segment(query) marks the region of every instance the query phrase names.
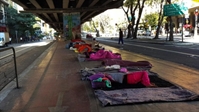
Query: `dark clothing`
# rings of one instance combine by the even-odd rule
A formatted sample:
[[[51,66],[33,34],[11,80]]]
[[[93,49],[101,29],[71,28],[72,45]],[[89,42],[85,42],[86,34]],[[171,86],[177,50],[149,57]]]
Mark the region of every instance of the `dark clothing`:
[[[123,45],[123,33],[121,29],[119,31],[119,39],[118,44],[120,44],[120,41]]]

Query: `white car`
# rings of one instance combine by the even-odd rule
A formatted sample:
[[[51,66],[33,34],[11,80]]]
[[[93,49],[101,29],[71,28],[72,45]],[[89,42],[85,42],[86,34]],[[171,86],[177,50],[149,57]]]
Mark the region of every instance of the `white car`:
[[[151,31],[144,31],[143,34],[145,36],[151,36]]]
[[[144,31],[142,30],[137,30],[137,34],[138,36],[142,36]]]
[[[191,37],[191,33],[188,31],[184,31],[183,34],[185,37]]]

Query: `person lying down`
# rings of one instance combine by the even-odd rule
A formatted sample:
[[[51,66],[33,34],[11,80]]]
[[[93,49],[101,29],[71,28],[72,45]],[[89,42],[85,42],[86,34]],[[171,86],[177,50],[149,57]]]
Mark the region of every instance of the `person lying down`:
[[[111,73],[107,72],[102,73],[102,72],[94,74],[95,75],[92,75],[88,78],[91,82],[93,88],[102,88],[107,87],[105,88],[110,88],[112,87],[111,83],[117,82],[123,84],[135,85],[139,83],[141,83],[143,86],[148,87],[158,87],[153,83],[151,83],[149,78],[148,73],[147,71],[136,71],[130,72],[126,70],[128,69],[124,68],[120,68],[119,72],[115,73],[109,72]],[[105,80],[99,80],[101,79],[107,79]],[[110,86],[105,86],[105,85],[109,85]],[[96,81],[101,81],[99,82]]]

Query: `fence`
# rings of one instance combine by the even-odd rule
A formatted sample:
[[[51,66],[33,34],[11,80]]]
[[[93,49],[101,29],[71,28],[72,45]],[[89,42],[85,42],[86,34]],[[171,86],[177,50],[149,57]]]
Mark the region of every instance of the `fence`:
[[[8,84],[15,79],[16,79],[16,87],[19,88],[18,83],[17,67],[16,60],[15,49],[13,47],[10,47],[6,48],[0,49],[0,91]]]

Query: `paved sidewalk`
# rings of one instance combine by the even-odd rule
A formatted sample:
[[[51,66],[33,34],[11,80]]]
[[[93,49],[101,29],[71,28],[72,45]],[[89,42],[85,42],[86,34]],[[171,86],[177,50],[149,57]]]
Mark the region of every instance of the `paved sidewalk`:
[[[93,61],[79,62],[77,59],[77,54],[73,51],[65,49],[66,41],[60,41],[56,42],[48,49],[31,65],[20,75],[19,79],[20,89],[16,89],[10,85],[6,88],[11,90],[7,96],[0,103],[0,112],[199,112],[199,101],[187,102],[176,102],[154,103],[128,105],[114,106],[103,107],[94,94],[90,84],[88,81],[82,81],[79,73],[82,68],[87,67],[93,67],[98,66],[102,63],[97,61]],[[195,88],[199,88],[199,71],[180,65],[173,63],[144,56],[119,49],[103,45],[105,48],[113,51],[122,54],[122,59],[126,60],[135,61],[146,60],[152,63],[153,66],[152,71],[156,72],[163,78],[173,83],[181,86],[198,94],[199,94],[199,90]]]

